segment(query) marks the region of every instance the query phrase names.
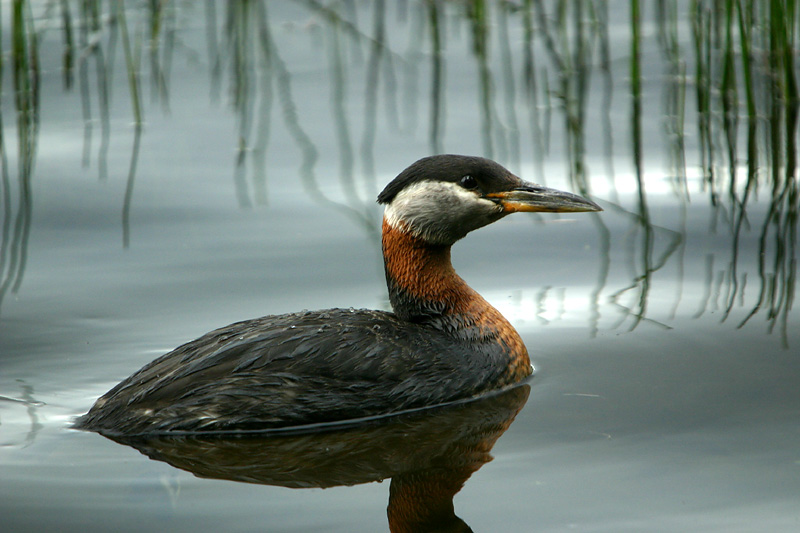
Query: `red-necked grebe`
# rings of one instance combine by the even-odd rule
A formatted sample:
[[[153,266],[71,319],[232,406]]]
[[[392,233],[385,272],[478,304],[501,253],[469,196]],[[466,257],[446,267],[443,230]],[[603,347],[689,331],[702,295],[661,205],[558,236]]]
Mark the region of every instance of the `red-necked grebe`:
[[[528,352],[518,333],[504,317],[456,274],[450,262],[450,247],[469,232],[496,221],[513,212],[566,212],[601,211],[598,205],[579,196],[527,183],[493,161],[478,157],[442,155],[420,159],[397,176],[377,197],[386,206],[381,233],[386,277],[393,312],[337,309],[270,316],[239,322],[211,332],[151,362],[102,396],[87,414],[77,420],[76,427],[112,435],[251,430],[305,425],[385,414],[463,399],[519,382],[532,373]]]

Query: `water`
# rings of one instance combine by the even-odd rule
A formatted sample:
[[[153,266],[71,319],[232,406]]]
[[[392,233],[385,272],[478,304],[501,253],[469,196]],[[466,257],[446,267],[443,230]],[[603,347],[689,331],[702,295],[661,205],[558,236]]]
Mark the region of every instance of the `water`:
[[[800,525],[800,394],[799,321],[795,309],[797,172],[789,165],[796,146],[791,135],[766,128],[794,116],[770,95],[763,71],[753,70],[758,93],[757,157],[749,153],[742,66],[738,61],[738,124],[725,126],[720,90],[709,90],[712,113],[703,115],[690,13],[678,11],[673,24],[648,3],[643,6],[640,45],[641,111],[635,112],[629,3],[614,2],[594,16],[571,6],[561,33],[553,13],[546,13],[552,44],[545,42],[539,2],[532,6],[534,80],[524,81],[525,12],[490,6],[487,19],[458,5],[387,3],[380,18],[372,2],[319,10],[312,3],[170,4],[162,10],[156,49],[145,45],[152,19],[144,6],[126,5],[125,25],[139,68],[143,125],[138,146],[120,22],[80,36],[80,6],[70,4],[75,43],[71,89],[64,89],[62,7],[33,2],[28,33],[39,36],[40,94],[37,123],[29,122],[12,84],[12,9],[3,5],[3,226],[0,271],[0,527],[3,531],[198,530],[340,531],[387,530],[387,503],[407,486],[432,487],[431,462],[443,468],[452,486],[476,468],[454,499],[455,513],[475,531],[795,531]],[[192,449],[161,450],[161,460],[150,459],[132,447],[68,428],[108,388],[160,354],[215,327],[259,315],[328,307],[388,308],[379,249],[380,208],[372,201],[384,184],[415,159],[437,151],[489,155],[530,181],[593,195],[606,209],[598,215],[511,217],[471,235],[452,251],[456,269],[519,328],[538,370],[525,405],[505,432],[516,405],[439,413],[393,425],[263,444],[265,463],[248,464],[249,483],[227,479],[219,466],[200,477],[166,462],[170,452],[191,456]],[[303,481],[277,481],[266,459],[316,465]],[[706,35],[711,59],[711,84],[720,83],[723,45]],[[253,457],[262,444],[233,442],[221,457]],[[382,46],[374,49],[375,20],[384,22]],[[474,40],[487,31],[487,61]],[[754,36],[754,57],[769,57]],[[336,452],[364,453],[357,464]],[[108,112],[104,111],[102,82],[107,82]]]

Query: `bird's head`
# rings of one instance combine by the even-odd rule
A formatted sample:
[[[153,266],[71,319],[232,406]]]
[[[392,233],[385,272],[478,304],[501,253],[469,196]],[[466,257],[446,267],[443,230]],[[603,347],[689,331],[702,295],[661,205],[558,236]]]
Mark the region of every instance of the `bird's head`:
[[[603,210],[596,204],[577,195],[525,182],[494,161],[479,157],[455,155],[437,155],[420,159],[407,168],[388,184],[378,197],[378,202],[386,205],[385,220],[392,227],[409,232],[431,244],[449,245],[464,237],[469,232],[494,222],[511,213],[518,212],[582,212]]]

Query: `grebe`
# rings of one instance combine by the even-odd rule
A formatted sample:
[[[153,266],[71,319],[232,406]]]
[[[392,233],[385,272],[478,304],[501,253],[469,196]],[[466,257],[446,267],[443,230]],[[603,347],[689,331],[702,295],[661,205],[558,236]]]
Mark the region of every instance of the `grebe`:
[[[88,413],[76,420],[76,427],[109,435],[136,435],[193,432],[229,432],[309,425],[392,413],[465,399],[521,381],[533,372],[526,347],[513,325],[456,274],[450,262],[450,246],[470,232],[514,212],[577,212],[602,210],[595,203],[575,195],[527,183],[491,160],[472,156],[441,155],[422,158],[400,173],[378,196],[378,203],[386,205],[382,226],[382,249],[392,311],[333,309],[263,317],[226,326],[179,347],[148,364],[100,397]]]

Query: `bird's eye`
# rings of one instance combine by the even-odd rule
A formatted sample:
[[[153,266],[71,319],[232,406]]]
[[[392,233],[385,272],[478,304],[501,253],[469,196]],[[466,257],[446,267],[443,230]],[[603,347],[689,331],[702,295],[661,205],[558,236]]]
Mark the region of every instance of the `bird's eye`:
[[[470,175],[464,175],[460,180],[459,184],[464,188],[470,190],[476,188],[478,184],[476,179]]]

